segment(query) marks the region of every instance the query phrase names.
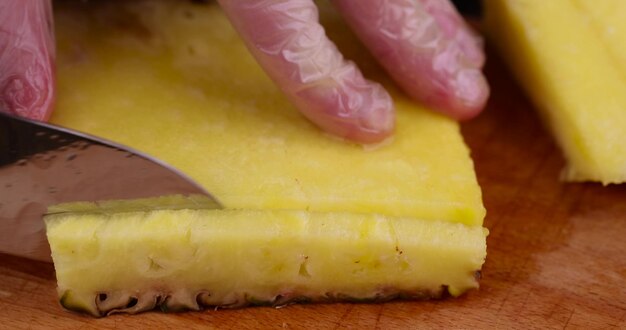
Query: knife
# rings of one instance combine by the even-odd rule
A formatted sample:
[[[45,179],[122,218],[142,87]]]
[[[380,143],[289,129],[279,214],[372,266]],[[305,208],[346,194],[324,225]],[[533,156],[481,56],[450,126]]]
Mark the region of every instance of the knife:
[[[0,252],[42,261],[51,261],[50,250],[45,234],[43,217],[49,206],[61,203],[84,201],[90,202],[108,200],[147,198],[174,195],[182,195],[191,200],[194,208],[221,208],[218,201],[187,176],[170,166],[143,153],[110,141],[62,127],[17,117],[0,111]],[[189,203],[180,203],[180,205],[167,205],[167,209],[190,208]]]

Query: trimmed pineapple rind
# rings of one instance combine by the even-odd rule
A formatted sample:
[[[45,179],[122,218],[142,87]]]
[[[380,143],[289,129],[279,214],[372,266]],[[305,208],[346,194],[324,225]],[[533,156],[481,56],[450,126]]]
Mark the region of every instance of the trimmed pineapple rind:
[[[58,289],[63,305],[68,309],[86,311],[95,316],[103,316],[113,312],[136,312],[157,308],[164,310],[198,309],[209,306],[234,307],[263,304],[280,305],[296,301],[382,301],[400,297],[429,298],[448,293],[455,296],[478,286],[476,274],[486,258],[485,229],[456,223],[387,217],[373,214],[332,213],[296,211],[203,210],[152,211],[151,212],[58,214],[45,216],[47,231],[57,272]]]
[[[624,64],[618,64],[615,60],[626,55],[626,32],[621,32],[622,43],[615,42],[616,35],[602,36],[603,23],[598,21],[598,9],[589,14],[584,8],[597,5],[597,1],[579,0],[569,1],[503,0],[486,0],[485,5],[485,25],[487,34],[501,52],[523,87],[537,106],[553,133],[568,162],[560,177],[567,181],[598,181],[605,184],[626,182],[626,90],[626,70]],[[598,6],[603,8],[609,5],[608,1]],[[623,18],[624,13],[614,16]],[[625,25],[621,22],[616,28]]]
[[[230,309],[251,306],[264,306],[279,307],[299,303],[321,303],[344,302],[367,303],[379,303],[394,300],[422,300],[437,299],[443,297],[448,291],[447,287],[443,286],[437,291],[426,291],[422,290],[408,291],[402,291],[391,289],[374,290],[370,298],[357,298],[341,294],[337,295],[330,293],[314,297],[278,294],[268,300],[264,300],[249,296],[245,293],[233,293],[231,302],[221,305],[217,304],[207,291],[201,291],[194,295],[189,293],[183,294],[172,293],[165,291],[130,292],[120,291],[102,293],[91,293],[79,298],[70,290],[63,292],[59,303],[66,309],[80,313],[89,314],[96,317],[101,317],[121,313],[134,314],[157,309],[163,312],[197,311],[208,308],[217,309]],[[184,301],[176,300],[182,297]]]

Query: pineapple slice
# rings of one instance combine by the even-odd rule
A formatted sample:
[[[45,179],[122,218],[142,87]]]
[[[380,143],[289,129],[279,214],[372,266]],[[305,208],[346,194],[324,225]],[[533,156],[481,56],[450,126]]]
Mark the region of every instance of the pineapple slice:
[[[205,306],[239,306],[249,303],[281,304],[293,300],[388,299],[395,297],[434,297],[449,293],[455,296],[479,285],[475,275],[486,257],[486,230],[482,226],[485,211],[469,154],[455,122],[421,108],[393,89],[398,115],[396,136],[382,145],[365,147],[336,139],[320,131],[297,112],[253,60],[216,4],[195,4],[191,2],[146,0],[118,2],[60,2],[55,8],[58,48],[58,101],[52,122],[120,142],[163,159],[189,175],[219,199],[225,210],[161,210],[149,212],[131,212],[132,207],[76,205],[66,212],[49,215],[46,220],[62,305],[99,316],[118,311],[134,312],[158,306],[164,309],[195,309]],[[356,55],[367,75],[380,81],[388,81],[331,10],[324,9],[324,19],[332,36],[342,44],[344,53]]]
[[[544,115],[567,159],[568,165],[563,174],[564,180],[583,181],[599,181],[605,184],[626,182],[626,94],[626,26],[623,19],[626,11],[623,1],[604,1],[574,0],[552,1],[520,0],[487,0],[485,4],[486,16],[486,29],[523,86]]]
[[[80,213],[60,213],[46,217],[48,235],[53,252],[62,304],[67,308],[101,316],[117,312],[136,312],[158,308],[169,311],[189,309],[196,310],[208,306],[236,307],[251,304],[281,305],[292,302],[345,300],[364,301],[381,301],[397,297],[422,299],[440,296],[448,292],[455,295],[476,286],[475,271],[481,267],[485,254],[485,234],[480,226],[470,226],[442,221],[429,221],[367,214],[286,210],[162,210],[147,212],[101,212],[97,208],[88,213],[83,209]]]

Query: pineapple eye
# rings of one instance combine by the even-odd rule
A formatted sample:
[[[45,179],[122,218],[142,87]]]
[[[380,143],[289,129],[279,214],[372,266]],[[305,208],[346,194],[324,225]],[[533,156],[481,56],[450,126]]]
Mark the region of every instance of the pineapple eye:
[[[135,297],[131,297],[125,308],[131,308],[135,306],[136,304],[137,306],[138,299]]]

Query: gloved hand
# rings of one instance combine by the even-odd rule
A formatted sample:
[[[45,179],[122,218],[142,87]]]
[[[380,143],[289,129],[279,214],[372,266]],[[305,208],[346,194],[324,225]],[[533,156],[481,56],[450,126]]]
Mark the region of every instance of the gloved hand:
[[[391,98],[381,86],[365,79],[353,63],[345,60],[334,45],[326,36],[323,28],[318,22],[318,12],[313,0],[218,0],[251,51],[263,68],[305,116],[322,128],[337,135],[361,142],[378,142],[392,133],[394,125],[394,110]],[[480,38],[473,33],[448,0],[332,0],[354,31],[403,90],[412,97],[456,119],[465,119],[474,116],[483,108],[490,91],[480,69],[485,62]]]
[[[0,111],[5,111],[23,117],[45,121],[50,117],[53,107],[55,96],[54,65],[55,51],[52,10],[50,0],[1,0],[0,5]]]
[[[323,129],[339,136],[363,143],[378,142],[392,134],[395,122],[393,102],[382,86],[365,79],[354,64],[344,59],[318,22],[318,12],[313,0],[218,0],[254,56],[268,74],[304,115]],[[474,116],[483,108],[489,93],[489,88],[481,71],[484,61],[481,40],[465,23],[448,0],[331,0],[352,28],[397,83],[407,94],[423,103],[456,119],[465,119]],[[0,109],[42,121],[51,114],[54,97],[53,61],[54,51],[50,0],[3,0],[0,6]]]

